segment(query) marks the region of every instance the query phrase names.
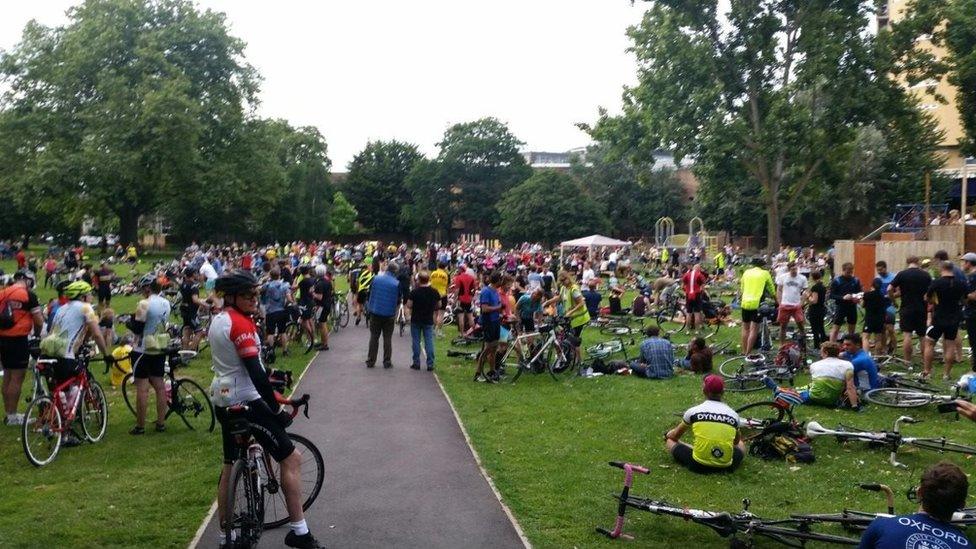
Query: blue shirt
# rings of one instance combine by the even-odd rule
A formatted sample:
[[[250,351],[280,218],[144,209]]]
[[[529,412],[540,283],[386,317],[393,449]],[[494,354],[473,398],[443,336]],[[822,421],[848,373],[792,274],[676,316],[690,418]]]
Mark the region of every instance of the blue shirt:
[[[500,297],[497,291],[489,285],[486,285],[481,291],[479,295],[479,301],[482,306],[487,305],[491,307],[496,307],[501,305]],[[496,311],[482,313],[482,325],[489,323],[496,323],[500,321],[500,310],[494,310]]]
[[[393,317],[397,309],[399,298],[399,283],[395,277],[388,271],[384,272],[374,277],[371,283],[369,296],[369,300],[367,306],[369,312],[374,315],[382,317]]]
[[[874,278],[881,281],[880,287],[880,291],[883,296],[885,296],[886,306],[893,304],[891,300],[888,296],[888,289],[891,283],[894,279],[895,275],[889,272],[884,276],[879,275]]]
[[[634,363],[646,365],[648,370],[645,377],[658,379],[663,378],[669,378],[673,376],[674,354],[672,343],[662,338],[656,337],[651,337],[644,340],[640,346],[640,358]]]
[[[600,303],[602,300],[602,295],[598,292],[587,289],[581,292],[583,296],[585,304],[587,310],[594,319],[599,315]]]
[[[936,520],[923,512],[909,515],[877,518],[871,522],[868,528],[861,537],[859,549],[956,549],[969,548],[969,541],[955,526]]]
[[[854,354],[842,353],[842,357],[851,362],[854,368],[854,382],[856,387],[863,391],[879,388],[881,386],[877,367],[870,354],[861,349]]]
[[[280,279],[268,282],[265,287],[262,298],[265,305],[265,310],[268,314],[280,312],[284,310],[287,299],[287,295],[290,291],[290,285]]]

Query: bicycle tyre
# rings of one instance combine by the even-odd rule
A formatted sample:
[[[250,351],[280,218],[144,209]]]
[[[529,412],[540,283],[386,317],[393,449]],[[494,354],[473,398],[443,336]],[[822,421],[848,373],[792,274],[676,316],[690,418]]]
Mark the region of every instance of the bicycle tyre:
[[[940,452],[941,453],[947,452],[960,453],[968,455],[976,455],[976,447],[966,445],[938,438],[917,438],[911,439],[911,443],[906,441],[906,444]]]
[[[90,380],[88,389],[81,399],[79,413],[83,435],[89,442],[94,443],[100,441],[104,436],[107,429],[108,409],[108,403],[103,389],[96,381]]]
[[[305,496],[302,505],[303,510],[307,511],[318,496],[324,483],[324,460],[318,448],[305,437],[288,432],[290,438],[298,451],[302,454],[302,491]],[[279,527],[290,521],[280,486],[279,493],[271,494],[265,489],[263,494],[264,500],[263,506],[265,517],[263,528],[270,529]],[[272,469],[269,473],[280,480],[280,465],[272,460]],[[314,466],[314,471],[306,471],[305,467],[306,463]],[[278,519],[268,520],[269,511]],[[279,510],[285,514],[281,517],[277,517]]]
[[[749,357],[745,355],[740,355],[725,360],[720,364],[718,369],[721,376],[727,379],[732,379],[749,373],[756,368],[750,367]],[[766,363],[764,362],[764,368]]]
[[[804,547],[805,541],[820,541],[830,543],[855,546],[860,544],[860,540],[829,534],[818,533],[776,526],[768,526],[761,524],[755,526],[752,531],[756,534],[762,535],[794,547]],[[799,544],[792,544],[788,542],[799,539]]]
[[[342,328],[347,327],[350,319],[350,314],[349,307],[347,301],[341,301],[339,306],[338,325]]]
[[[257,473],[248,467],[244,459],[238,459],[233,463],[227,487],[225,513],[230,513],[229,521],[225,518],[225,522],[229,522],[225,529],[225,544],[229,547],[253,547],[257,545],[261,535],[263,524],[263,500],[257,489]],[[233,540],[233,532],[237,530],[237,538]],[[241,488],[242,493],[238,494],[238,484]],[[239,513],[237,507],[244,504]]]
[[[611,335],[615,336],[628,335],[633,333],[633,328],[628,325],[616,324],[609,324],[600,328],[600,333],[606,335]]]
[[[125,404],[133,415],[136,416],[136,390],[134,386],[134,378],[132,372],[125,375],[121,384],[121,390]]]
[[[170,410],[175,410],[188,428],[192,430],[205,430],[212,433],[215,427],[215,417],[212,404],[206,391],[194,380],[186,378],[182,378],[175,381],[172,388],[173,399],[177,402],[177,406],[171,406]]]
[[[22,447],[29,462],[36,467],[41,467],[50,463],[57,457],[61,446],[63,424],[61,414],[51,397],[43,396],[32,401],[27,407],[21,431]],[[45,446],[49,448],[45,451]]]
[[[406,323],[404,320],[400,320],[399,322],[398,320],[399,333],[399,337],[403,337],[405,329]]]
[[[302,328],[298,322],[292,320],[286,324],[285,333],[287,337],[289,342],[297,341],[300,336]]]
[[[925,406],[933,401],[933,397],[931,394],[913,389],[897,387],[881,388],[873,389],[865,393],[865,399],[872,403],[887,407],[904,408],[913,408]]]

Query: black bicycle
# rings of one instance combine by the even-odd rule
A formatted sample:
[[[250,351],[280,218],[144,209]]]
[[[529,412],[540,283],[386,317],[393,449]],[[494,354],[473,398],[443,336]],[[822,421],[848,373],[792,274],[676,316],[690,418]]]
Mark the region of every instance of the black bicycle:
[[[167,386],[168,409],[166,415],[166,420],[173,414],[177,414],[190,430],[205,430],[212,433],[215,426],[215,418],[212,404],[208,394],[196,381],[188,378],[177,378],[175,374],[176,370],[187,365],[198,354],[194,351],[180,350],[177,341],[166,350],[166,365],[164,371],[164,382]],[[121,386],[124,400],[131,413],[136,416],[136,391],[132,372],[125,374]]]
[[[813,532],[810,527],[813,521],[795,518],[779,519],[763,519],[747,511],[751,502],[747,499],[743,499],[743,510],[737,513],[720,512],[695,509],[672,504],[662,501],[634,496],[630,494],[634,473],[649,474],[649,470],[641,466],[620,462],[610,462],[611,466],[625,470],[625,480],[622,492],[611,496],[618,501],[618,515],[613,529],[596,528],[596,531],[612,539],[623,538],[632,540],[632,536],[623,533],[626,509],[632,508],[657,514],[674,516],[709,527],[721,537],[729,539],[730,547],[737,549],[747,549],[752,547],[757,536],[765,537],[790,547],[805,547],[807,542],[814,541],[843,545],[854,546],[859,545],[859,540],[835,535]]]

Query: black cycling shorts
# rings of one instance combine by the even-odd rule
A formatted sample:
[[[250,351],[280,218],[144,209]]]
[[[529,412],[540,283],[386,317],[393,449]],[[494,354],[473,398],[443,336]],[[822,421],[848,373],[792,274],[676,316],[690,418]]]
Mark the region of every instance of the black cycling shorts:
[[[12,336],[10,337],[0,337],[0,367],[5,370],[23,370],[27,368],[29,361],[29,348],[27,336]]]
[[[321,324],[327,322],[331,312],[332,308],[331,304],[325,304],[320,306],[320,310],[317,321]]]
[[[182,324],[183,329],[189,328],[193,331],[197,331],[200,327],[198,316],[195,312],[181,312]]]
[[[240,412],[250,425],[251,433],[264,450],[270,454],[278,463],[291,455],[295,448],[289,436],[275,415],[263,400],[258,399],[247,403],[248,411]],[[223,407],[215,407],[215,415],[221,426],[221,432],[224,462],[226,464],[232,463],[239,455],[239,449],[234,438],[229,429],[229,422],[234,417]]]
[[[857,306],[851,303],[838,304],[834,315],[833,322],[834,324],[839,326],[843,324],[856,324],[857,318]]]
[[[492,321],[482,322],[482,329],[484,342],[487,344],[498,342],[500,339],[500,332],[501,326],[498,320]]]
[[[693,456],[693,448],[689,445],[683,443],[679,443],[673,448],[671,453],[675,461],[694,472],[703,474],[712,473],[730,472],[738,468],[745,457],[741,449],[737,445],[733,449],[733,456],[731,465],[728,467],[715,467],[702,464],[696,461]]]
[[[284,310],[266,314],[266,334],[270,335],[275,334],[283,334],[285,333],[289,317],[287,311]]]
[[[312,303],[303,303],[300,307],[300,318],[303,320],[308,320],[314,317],[314,312],[315,305]]]
[[[752,322],[759,322],[759,318],[758,309],[746,309],[744,307],[741,311],[741,319],[743,323]]]
[[[361,305],[367,304],[369,294],[368,290],[362,290],[357,293],[356,301]]]
[[[702,305],[702,301],[701,297],[697,297],[694,299],[687,299],[685,307],[686,307],[686,312],[690,314],[695,313],[699,313],[703,311]]]
[[[134,351],[131,354],[131,359],[133,366],[133,377],[139,379],[147,379],[151,377],[163,377],[165,373],[165,355],[159,354],[145,354]]]
[[[447,297],[446,295],[440,298],[439,306],[441,311],[443,311],[447,309],[448,302]]]
[[[900,330],[904,333],[914,333],[920,337],[924,336],[926,329],[926,311],[923,309],[917,310],[904,308],[900,310],[899,319]]]
[[[470,302],[465,303],[460,301],[459,305],[461,312],[466,314],[472,312],[472,303]]]
[[[933,341],[937,341],[943,337],[948,341],[953,341],[957,338],[959,326],[960,325],[951,323],[949,324],[935,324],[928,327],[925,333],[925,336]]]
[[[884,325],[885,327],[884,317],[878,318],[871,318],[865,317],[863,327],[863,332],[870,334],[879,334],[884,332]]]
[[[525,317],[521,318],[522,333],[530,333],[535,332],[535,325],[533,317]]]

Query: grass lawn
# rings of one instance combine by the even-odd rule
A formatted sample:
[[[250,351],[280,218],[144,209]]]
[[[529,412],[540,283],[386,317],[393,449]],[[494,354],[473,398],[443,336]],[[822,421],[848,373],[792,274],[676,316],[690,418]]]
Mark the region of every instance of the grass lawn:
[[[125,406],[120,389],[112,387],[100,363],[93,363],[93,373],[106,391],[109,402],[108,431],[100,443],[62,449],[56,460],[44,468],[33,468],[23,453],[19,428],[0,425],[0,462],[3,466],[0,485],[0,547],[186,547],[214,500],[221,459],[219,426],[211,433],[192,432],[176,416],[167,422],[168,430],[160,434],[148,429],[146,435],[135,437],[126,433],[134,424],[134,417]],[[196,379],[207,389],[211,379],[209,351],[205,351],[187,368],[179,372],[181,376]],[[297,346],[293,346],[293,356],[280,358],[275,366],[301,374],[312,355],[304,356]],[[134,311],[138,296],[117,296],[111,304],[118,314]],[[149,427],[155,416],[154,401],[151,396],[147,421]],[[39,297],[43,303],[54,294],[49,290],[39,290]],[[15,268],[12,262],[0,262],[0,267],[9,273]],[[118,267],[117,274],[128,273],[128,267]],[[139,268],[145,270],[151,262],[148,258]],[[31,386],[29,375],[24,390]]]
[[[882,512],[886,508],[879,494],[858,490],[858,482],[888,483],[897,493],[896,508],[899,512],[915,511],[904,495],[907,487],[916,484],[923,469],[942,458],[936,453],[905,448],[898,455],[910,467],[904,471],[887,464],[888,452],[854,442],[844,445],[826,437],[814,440],[815,464],[792,466],[784,461],[765,461],[747,456],[742,468],[731,475],[694,475],[672,462],[664,447],[663,434],[679,421],[681,412],[702,400],[698,375],[680,375],[668,380],[649,380],[631,377],[607,376],[589,379],[570,377],[555,382],[548,374],[523,376],[514,384],[504,381],[496,386],[472,382],[475,363],[445,356],[456,329],[450,326],[439,343],[439,377],[452,400],[484,464],[534,547],[590,547],[620,545],[626,542],[609,540],[594,532],[595,526],[612,527],[617,507],[609,495],[620,491],[624,472],[606,464],[613,459],[648,465],[652,473],[636,478],[633,494],[690,507],[737,512],[744,497],[752,501],[751,511],[765,518],[787,517],[790,512],[837,512],[845,508]],[[630,511],[626,530],[636,536],[636,547],[722,547],[728,545],[708,528],[669,517]],[[861,413],[803,406],[795,412],[799,420],[816,420],[831,428],[841,423],[866,428],[890,429],[899,410],[872,406]],[[909,435],[944,436],[961,443],[976,444],[976,425],[938,414],[933,406],[909,412],[925,422],[904,428]],[[729,394],[727,400],[735,408],[750,402],[770,399],[768,392]],[[594,328],[584,331],[584,346],[607,338]],[[974,462],[964,456],[950,454],[948,458],[970,472]],[[718,337],[738,340],[738,328],[723,328]],[[842,530],[825,528],[826,532],[843,534]],[[955,372],[960,376],[966,367],[959,365]],[[780,545],[759,541],[761,547]],[[726,358],[719,354],[714,366]]]

